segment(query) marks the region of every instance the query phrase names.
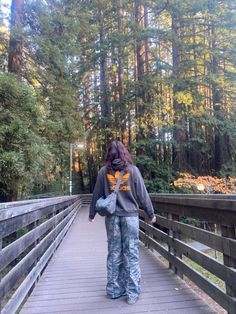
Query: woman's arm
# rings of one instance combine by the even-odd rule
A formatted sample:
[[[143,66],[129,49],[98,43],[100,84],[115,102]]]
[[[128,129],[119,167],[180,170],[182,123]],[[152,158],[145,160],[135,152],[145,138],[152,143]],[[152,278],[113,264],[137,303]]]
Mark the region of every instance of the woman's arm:
[[[137,200],[141,209],[143,209],[147,214],[151,222],[154,223],[156,222],[156,218],[154,214],[154,210],[150,197],[148,193],[141,174],[138,168],[136,166],[135,168],[135,186],[137,198]]]
[[[94,189],[92,197],[92,200],[90,205],[89,216],[89,220],[92,222],[96,214],[95,208],[97,200],[101,197],[104,196],[104,171],[101,169],[98,174],[98,175]]]

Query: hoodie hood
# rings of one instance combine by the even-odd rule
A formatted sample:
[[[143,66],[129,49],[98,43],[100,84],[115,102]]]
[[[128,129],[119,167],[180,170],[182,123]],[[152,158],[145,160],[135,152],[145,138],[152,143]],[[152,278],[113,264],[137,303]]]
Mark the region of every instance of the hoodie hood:
[[[123,170],[125,165],[125,162],[119,158],[115,159],[114,159],[111,164],[112,164],[112,168],[115,170]]]

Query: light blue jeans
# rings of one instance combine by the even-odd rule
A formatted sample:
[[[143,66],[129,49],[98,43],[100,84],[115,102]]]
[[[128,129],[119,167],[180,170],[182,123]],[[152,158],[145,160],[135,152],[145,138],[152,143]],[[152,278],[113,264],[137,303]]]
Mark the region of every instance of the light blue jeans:
[[[108,245],[107,268],[107,295],[112,298],[117,298],[125,293],[129,299],[135,299],[140,293],[140,278],[141,276],[139,262],[139,217],[110,216],[105,218],[106,229],[107,233]]]

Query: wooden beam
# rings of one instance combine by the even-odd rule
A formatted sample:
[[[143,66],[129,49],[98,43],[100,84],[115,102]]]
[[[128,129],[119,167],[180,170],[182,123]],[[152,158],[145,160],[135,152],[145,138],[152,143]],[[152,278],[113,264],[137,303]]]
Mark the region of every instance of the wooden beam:
[[[69,229],[76,215],[76,211],[71,217],[71,218],[66,225],[58,235],[54,241],[50,246],[45,252],[36,265],[30,272],[19,287],[14,293],[10,300],[8,302],[2,310],[2,314],[16,313],[18,309],[23,302],[29,291],[34,283],[41,274],[51,257]]]
[[[7,274],[2,280],[0,284],[0,302],[6,294],[13,288],[20,278],[27,273],[29,269],[37,258],[41,257],[43,253],[52,242],[54,239],[60,232],[62,230],[73,215],[75,213],[75,209],[61,222],[32,250],[11,270],[7,273]]]
[[[223,307],[232,314],[236,314],[236,299],[231,297],[223,292],[224,291],[208,280],[182,260],[175,256],[169,252],[167,250],[154,240],[141,231],[140,232],[140,236],[141,240],[145,241],[149,241],[149,244],[164,257],[170,262],[183,272],[184,276],[185,275],[205,292]]]
[[[10,263],[14,260],[32,244],[36,241],[42,236],[49,230],[53,227],[55,223],[57,224],[63,220],[73,209],[77,206],[78,202],[75,202],[75,203],[71,205],[60,213],[52,218],[43,223],[18,239],[10,244],[6,247],[0,252],[0,271],[4,268]]]

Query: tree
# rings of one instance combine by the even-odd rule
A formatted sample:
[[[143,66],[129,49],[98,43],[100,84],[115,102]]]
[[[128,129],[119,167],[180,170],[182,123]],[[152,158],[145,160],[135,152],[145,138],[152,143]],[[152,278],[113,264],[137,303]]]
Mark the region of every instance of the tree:
[[[86,151],[77,156],[76,168],[79,172],[79,180],[81,187],[87,184],[87,189],[92,191],[98,170],[102,165],[107,144],[110,139],[121,139],[130,149],[151,191],[165,191],[176,172],[188,171],[194,174],[213,174],[224,175],[235,170],[234,160],[236,156],[235,145],[236,137],[234,124],[236,117],[234,106],[236,81],[235,77],[236,59],[234,52],[236,47],[235,6],[232,0],[222,1],[209,1],[151,0],[147,1],[135,0],[131,1],[115,0],[104,1],[98,0],[88,1],[53,1],[34,0],[25,2],[13,0],[12,13],[11,40],[8,57],[12,60],[12,71],[32,87],[37,105],[43,114],[43,120],[48,122],[44,127],[44,133],[40,135],[50,149],[50,155],[54,160],[55,167],[51,171],[52,180],[60,179],[61,184],[66,190],[69,161],[69,144],[86,137]],[[7,39],[0,35],[0,50],[3,70]]]
[[[23,20],[23,10],[24,0],[12,0],[11,7],[11,29],[9,46],[8,61],[8,71],[14,73],[16,73],[20,78],[23,62],[23,40],[21,32],[22,32]]]
[[[43,174],[47,173],[52,165],[50,153],[43,134],[44,122],[43,117],[37,105],[36,98],[33,94],[33,90],[26,84],[18,81],[14,75],[6,74],[0,74],[0,121],[1,125],[0,140],[0,195],[1,201],[15,201],[19,193],[24,194],[24,192],[29,191],[32,185],[37,182],[47,180],[46,175],[43,179]]]

